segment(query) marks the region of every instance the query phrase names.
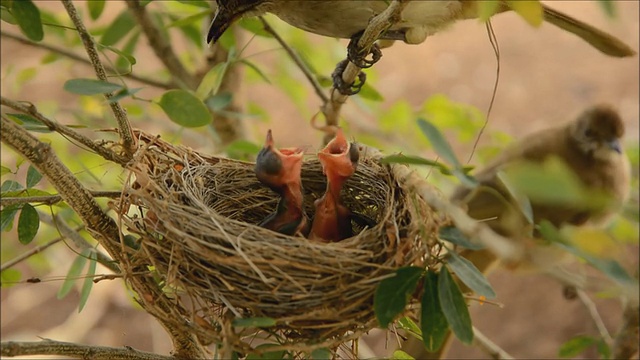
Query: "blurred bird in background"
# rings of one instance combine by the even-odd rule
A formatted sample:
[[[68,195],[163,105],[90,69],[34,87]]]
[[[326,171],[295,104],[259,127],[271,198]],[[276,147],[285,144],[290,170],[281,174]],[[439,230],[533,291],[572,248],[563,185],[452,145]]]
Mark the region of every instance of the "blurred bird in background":
[[[255,173],[259,181],[275,192],[280,196],[276,210],[261,222],[259,226],[287,235],[307,235],[309,228],[309,223],[303,209],[303,198],[301,178],[301,171],[303,155],[303,150],[299,148],[285,148],[279,149],[275,148],[271,130],[267,133],[265,145],[256,158]]]

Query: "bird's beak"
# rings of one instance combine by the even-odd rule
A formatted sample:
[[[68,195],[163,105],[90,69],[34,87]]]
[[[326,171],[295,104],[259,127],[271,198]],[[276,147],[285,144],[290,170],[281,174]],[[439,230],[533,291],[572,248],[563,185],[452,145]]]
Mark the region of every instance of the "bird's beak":
[[[217,9],[209,28],[207,36],[207,44],[216,43],[217,41],[231,25],[237,18],[231,14],[226,10],[219,5]]]
[[[608,141],[606,144],[609,148],[620,154],[622,153],[622,148],[619,139],[613,139],[615,140]]]
[[[323,170],[330,182],[336,177],[346,178],[352,175],[355,171],[357,166],[358,156],[357,149],[349,143],[343,133],[342,129],[338,129],[335,137],[318,153],[318,157],[323,167]]]
[[[271,130],[268,130],[263,149],[259,155],[256,164],[256,172],[260,178],[274,185],[290,183],[300,182],[300,178],[303,156],[303,149],[299,148],[283,148],[279,149],[274,146],[274,142]]]

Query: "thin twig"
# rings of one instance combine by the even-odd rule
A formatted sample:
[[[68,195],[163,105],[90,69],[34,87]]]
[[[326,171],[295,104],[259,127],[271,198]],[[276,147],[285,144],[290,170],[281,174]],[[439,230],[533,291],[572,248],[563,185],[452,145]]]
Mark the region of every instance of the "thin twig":
[[[87,59],[63,48],[40,42],[34,42],[26,38],[4,31],[0,30],[0,36],[4,38],[8,38],[29,46],[49,51],[80,63],[88,65],[92,65],[92,63]],[[105,64],[105,69],[110,72],[139,82],[145,84],[159,88],[166,89],[175,88],[171,84],[160,82],[154,79],[137,75],[131,72],[123,74],[119,74],[117,70]]]
[[[125,165],[130,159],[116,153],[111,150],[99,145],[90,139],[70,128],[48,118],[41,114],[33,104],[26,105],[4,97],[0,97],[0,104],[32,116],[49,128],[50,130],[55,131],[76,141],[105,159],[116,163],[120,165]]]
[[[613,340],[600,315],[595,304],[584,291],[580,289],[576,289],[578,297],[587,309],[597,328],[601,336],[607,344],[612,344]]]
[[[126,4],[132,12],[137,21],[148,40],[150,46],[158,58],[165,66],[175,81],[188,89],[196,89],[198,85],[197,79],[190,73],[189,73],[173,50],[171,43],[163,37],[161,32],[151,19],[145,7],[141,4],[139,0],[126,0]]]
[[[358,43],[358,47],[363,50],[366,55],[381,34],[398,21],[401,19],[400,15],[407,3],[407,0],[393,0],[389,6],[381,13],[373,18],[369,23]],[[325,118],[327,126],[337,126],[339,118],[340,111],[348,96],[340,94],[334,87],[331,91],[331,96],[330,101],[325,103],[321,108]],[[361,69],[351,62],[349,62],[342,75],[344,84],[353,84],[361,70]]]
[[[276,40],[283,48],[289,56],[299,68],[308,80],[314,89],[316,93],[325,105],[329,100],[329,98],[322,87],[314,76],[309,68],[300,57],[296,51],[290,47],[278,33],[268,23],[263,16],[259,16],[259,18],[262,22],[265,31],[271,34]]]
[[[44,355],[52,355],[70,358],[101,360],[176,360],[174,356],[167,356],[135,350],[131,347],[127,346],[119,348],[100,346],[91,346],[45,339],[37,342],[16,342],[12,341],[0,343],[0,354],[5,357]]]
[[[83,238],[79,233],[79,232],[73,229],[63,220],[56,214],[52,216],[44,212],[38,211],[40,220],[56,228],[63,237],[71,240],[72,247],[77,253],[81,253],[87,249],[93,249],[94,247]],[[100,251],[96,251],[96,261],[109,269],[115,273],[120,273],[121,271],[120,267],[109,257]]]
[[[0,205],[4,206],[8,206],[21,204],[28,203],[36,203],[48,205],[52,205],[62,201],[62,195],[50,195],[48,196],[5,197],[0,198]],[[110,198],[118,198],[122,195],[122,191],[90,191],[91,195],[95,198],[103,197]]]
[[[70,18],[74,24],[83,43],[86,51],[92,64],[97,77],[103,81],[108,81],[107,75],[98,53],[96,45],[92,36],[90,35],[71,0],[61,0]],[[119,102],[109,102],[111,109],[118,124],[119,129],[119,133],[124,151],[129,160],[135,151],[135,143],[129,121],[126,112]],[[112,98],[112,94],[107,93],[103,94],[108,101]]]
[[[13,259],[6,262],[0,266],[0,272],[10,268],[27,259],[34,255],[39,253],[43,251],[53,245],[65,239],[65,236],[61,236],[46,243],[42,245],[36,247],[27,252],[26,252],[19,256]],[[75,232],[80,231],[84,228],[84,224],[74,229]]]
[[[473,327],[474,335],[474,344],[484,351],[494,359],[498,360],[501,359],[515,359],[511,355],[494,343],[489,339],[481,332],[477,328]]]

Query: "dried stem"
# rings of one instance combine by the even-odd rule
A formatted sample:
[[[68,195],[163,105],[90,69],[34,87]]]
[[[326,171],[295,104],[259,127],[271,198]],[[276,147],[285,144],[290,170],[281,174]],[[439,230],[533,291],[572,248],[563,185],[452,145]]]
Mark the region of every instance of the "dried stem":
[[[0,30],[0,36],[4,38],[8,38],[29,46],[49,51],[65,57],[74,61],[88,65],[92,65],[92,62],[83,57],[67,50],[66,49],[48,44],[38,42],[34,42],[26,38],[4,31]],[[160,82],[154,79],[137,75],[133,73],[128,73],[124,74],[119,74],[119,75],[139,82],[145,84],[159,88],[166,89],[170,89],[174,87],[171,84]],[[107,65],[104,66],[106,70],[117,75],[117,70]]]
[[[48,205],[52,205],[62,201],[62,196],[58,195],[51,195],[49,196],[15,197],[4,197],[0,199],[0,205],[5,206],[17,205],[21,204],[30,203],[36,203]],[[91,195],[95,198],[103,197],[110,198],[118,198],[122,195],[122,191],[90,191]]]
[[[400,20],[400,15],[407,3],[407,0],[393,0],[389,6],[381,13],[373,18],[369,23],[358,43],[358,47],[364,50],[365,54],[369,52],[375,42],[384,31]],[[348,96],[340,94],[334,87],[331,92],[331,99],[323,105],[321,109],[325,117],[327,126],[337,126],[339,118],[340,111]],[[351,62],[349,62],[342,75],[343,80],[345,84],[352,84],[355,80],[361,69]]]
[[[283,48],[289,56],[299,68],[308,80],[314,89],[319,98],[322,100],[323,104],[329,103],[329,98],[322,87],[316,79],[314,75],[311,71],[303,61],[295,50],[290,47],[284,40],[268,23],[263,16],[258,17],[262,22],[265,31],[271,34],[276,40]]]
[[[484,351],[494,359],[498,360],[501,359],[515,359],[511,355],[494,343],[483,334],[477,328],[473,327],[474,335],[474,345],[475,345]]]
[[[121,249],[121,234],[115,221],[105,214],[91,194],[79,181],[69,169],[65,167],[55,154],[50,145],[40,141],[23,128],[2,116],[1,123],[0,139],[31,162],[33,166],[51,182],[65,201],[81,218],[92,235],[108,252],[112,258],[120,263],[127,270],[136,271],[128,267],[128,259]],[[172,319],[181,319],[185,310],[177,306],[166,296],[150,276],[132,276],[127,279],[138,294],[141,306],[158,320],[172,338],[175,356],[182,358],[202,358],[204,353],[194,334],[182,332],[176,330]]]
[[[587,309],[597,328],[601,336],[607,344],[612,344],[613,340],[600,315],[597,309],[596,305],[583,290],[577,288],[577,293],[578,297]]]
[[[74,24],[83,43],[90,60],[92,64],[97,77],[103,81],[108,81],[107,75],[104,67],[100,59],[93,37],[90,35],[71,0],[61,0],[70,18]],[[127,157],[130,158],[135,150],[135,143],[129,121],[126,112],[118,102],[110,102],[110,106],[118,124],[120,137],[122,142],[123,149]],[[107,100],[112,98],[112,94],[106,93],[104,95]]]
[[[177,357],[170,356],[166,356],[140,351],[127,346],[119,348],[83,345],[46,339],[38,342],[16,342],[12,341],[0,343],[0,354],[7,357],[43,355],[52,355],[72,358],[100,360],[173,360]]]
[[[40,113],[33,104],[25,105],[19,102],[14,101],[4,97],[0,97],[0,104],[32,116],[49,128],[50,130],[55,131],[76,141],[87,148],[93,151],[105,159],[116,163],[120,165],[125,165],[130,159],[116,153],[111,150],[99,145],[90,139],[77,132],[71,128],[49,119]]]
[[[163,63],[175,81],[188,89],[196,89],[198,85],[197,79],[188,72],[173,50],[173,48],[169,41],[163,37],[161,32],[152,21],[145,7],[141,4],[139,0],[126,0],[127,5],[133,14],[148,40],[149,44],[159,60]]]

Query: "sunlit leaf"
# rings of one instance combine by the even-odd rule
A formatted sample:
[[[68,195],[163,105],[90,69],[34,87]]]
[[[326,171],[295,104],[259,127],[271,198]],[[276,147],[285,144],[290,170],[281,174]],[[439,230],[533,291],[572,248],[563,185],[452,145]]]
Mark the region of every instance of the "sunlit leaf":
[[[424,270],[418,267],[404,267],[398,269],[393,277],[382,280],[376,290],[374,297],[374,311],[381,328],[385,328],[399,315],[403,312],[409,300],[409,298],[414,292],[418,284],[418,280],[422,277]]]
[[[311,359],[314,360],[331,360],[333,357],[330,350],[326,348],[318,348],[320,349],[313,350],[311,353]]]
[[[498,11],[501,1],[497,0],[477,0],[478,12],[478,18],[480,21],[485,22]]]
[[[77,256],[71,265],[67,273],[67,275],[62,285],[57,294],[57,298],[60,299],[64,298],[72,289],[75,283],[86,263],[88,254],[94,250],[92,249],[87,249]]]
[[[9,287],[15,285],[21,280],[22,274],[19,270],[13,268],[9,268],[4,270],[0,273],[0,286],[3,287]]]
[[[249,141],[243,140],[237,140],[229,144],[225,149],[225,151],[230,158],[246,160],[248,157],[256,155],[261,149],[261,146]]]
[[[229,92],[223,92],[210,97],[205,101],[206,105],[213,111],[219,112],[223,110],[232,102],[233,98],[233,94]]]
[[[495,291],[482,273],[476,267],[472,262],[460,256],[454,252],[449,252],[450,256],[447,261],[448,265],[458,278],[466,285],[478,295],[486,297],[488,299],[492,299],[496,297]]]
[[[198,13],[182,18],[179,19],[169,24],[168,27],[181,27],[192,24],[193,23],[199,22],[206,17],[211,15],[211,9],[207,9],[209,10],[204,10]]]
[[[271,84],[271,82],[267,76],[258,66],[251,62],[245,59],[242,59],[237,61],[245,65],[250,69],[254,71],[260,78],[266,82],[266,83]]]
[[[175,0],[177,1],[184,4],[195,6],[202,8],[208,9],[210,10],[211,8],[208,1],[202,0]]]
[[[173,122],[185,127],[197,127],[206,125],[211,122],[211,116],[205,104],[193,94],[185,90],[176,89],[165,92],[160,99],[159,104],[162,109]]]
[[[30,165],[27,172],[26,182],[27,188],[30,188],[36,185],[41,180],[43,176],[39,173],[40,172],[36,169],[31,165]]]
[[[44,36],[43,27],[38,7],[30,0],[21,0],[17,1],[13,1],[11,11],[13,16],[21,30],[30,40],[38,42],[42,40]]]
[[[358,93],[359,96],[365,99],[378,102],[384,101],[384,98],[380,92],[372,86],[369,82],[365,82],[361,89]]]
[[[583,352],[588,348],[596,344],[597,340],[595,338],[588,336],[577,336],[562,344],[558,352],[558,356],[564,358],[572,358],[577,356]]]
[[[10,173],[13,173],[9,168],[4,166],[0,166],[0,176]]]
[[[13,221],[16,215],[20,209],[20,205],[10,205],[12,206],[7,206],[0,210],[0,229],[3,231],[10,231],[12,227]]]
[[[422,296],[421,317],[421,330],[424,344],[428,352],[435,352],[439,350],[443,344],[449,329],[449,325],[443,312],[439,297],[438,275],[434,272],[430,271],[426,275],[424,281],[424,288]]]
[[[92,20],[95,20],[99,18],[103,12],[105,5],[106,1],[104,0],[89,0],[91,1],[87,1],[88,11],[89,9],[89,14]]]
[[[125,44],[125,45],[119,53],[114,47],[109,47],[110,50],[116,50],[115,52],[119,54],[119,56],[115,62],[116,68],[122,71],[130,72],[132,68],[137,62],[136,58],[132,55],[134,51],[140,37],[140,31],[138,30],[131,35],[129,39]]]
[[[542,23],[544,19],[543,10],[542,4],[537,0],[507,0],[507,3],[510,8],[524,19],[526,22],[535,27],[539,27]]]
[[[269,360],[284,359],[287,352],[283,350],[273,351],[268,351],[269,347],[278,346],[275,344],[261,344],[254,349],[262,353],[260,354],[256,353],[252,353],[247,355],[246,360]]]
[[[17,25],[17,22],[15,18],[10,12],[8,8],[2,7],[0,7],[0,19],[3,21],[13,25]]]
[[[418,325],[412,320],[408,317],[403,317],[398,320],[396,324],[397,324],[398,328],[402,329],[406,331],[418,339],[422,341],[422,332]]]
[[[468,249],[475,250],[479,250],[484,248],[484,245],[475,242],[471,242],[459,229],[454,226],[443,226],[445,227],[440,227],[438,237],[443,240],[450,242],[453,244],[464,247]]]
[[[401,350],[396,350],[393,352],[392,359],[397,360],[413,360],[416,359],[407,353]]]
[[[48,127],[35,118],[29,115],[25,114],[20,114],[6,113],[5,115],[15,122],[23,126],[27,130],[35,132],[39,132],[44,133],[53,132]]]
[[[7,180],[2,183],[0,190],[3,194],[10,191],[15,191],[25,189],[22,185],[17,182],[13,180]]]
[[[109,98],[108,103],[114,103],[123,99],[124,98],[130,97],[134,95],[141,90],[143,89],[141,88],[126,88],[121,90],[114,93],[112,97]]]
[[[196,96],[200,99],[205,99],[212,93],[216,93],[219,88],[223,78],[228,66],[227,62],[219,63],[212,67],[205,75],[202,79],[196,91]]]
[[[99,80],[93,79],[71,79],[66,81],[63,88],[67,91],[77,94],[82,95],[91,95],[109,93],[120,90],[124,88],[124,86],[117,84]]]
[[[78,308],[78,312],[81,312],[84,307],[85,306],[94,283],[93,280],[96,272],[97,258],[97,254],[95,251],[91,251],[89,255],[89,268],[86,274],[86,278],[84,279],[83,286],[81,290]]]
[[[38,231],[40,223],[40,219],[38,213],[32,205],[28,204],[23,204],[21,211],[18,221],[18,239],[21,243],[25,245],[30,243],[35,237]]]
[[[234,319],[232,323],[234,327],[258,327],[263,328],[272,327],[276,325],[276,320],[272,318],[266,317],[256,317],[252,318],[240,318]]]
[[[239,26],[248,31],[256,35],[262,37],[271,38],[274,36],[265,30],[263,25],[259,18],[255,17],[244,17],[238,22]]]
[[[601,358],[602,359],[611,359],[611,349],[608,343],[603,339],[599,339],[596,345],[596,347],[597,351]]]
[[[109,26],[102,35],[100,42],[102,45],[109,46],[116,44],[119,41],[125,36],[131,32],[131,31],[137,24],[131,12],[127,9],[125,9],[111,22]]]
[[[467,305],[461,291],[446,267],[442,267],[438,279],[438,296],[442,310],[453,332],[460,341],[465,344],[471,344],[474,336],[473,334],[472,325]]]

